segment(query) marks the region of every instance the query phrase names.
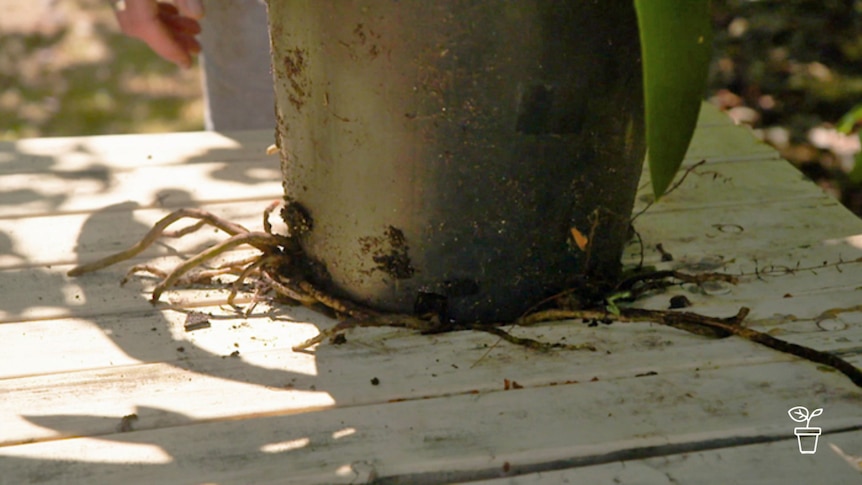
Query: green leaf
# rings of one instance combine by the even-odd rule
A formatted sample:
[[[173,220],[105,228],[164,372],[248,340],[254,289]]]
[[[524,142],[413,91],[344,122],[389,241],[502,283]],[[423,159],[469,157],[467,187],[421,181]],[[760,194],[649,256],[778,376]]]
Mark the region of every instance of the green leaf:
[[[845,134],[850,134],[858,123],[862,121],[862,104],[860,104],[855,106],[838,121],[837,127],[837,131],[841,132]]]
[[[862,103],[855,106],[838,121],[837,127],[837,131],[846,134],[851,134],[855,130],[857,125],[862,121]],[[857,184],[862,183],[862,152],[856,153],[854,167],[848,175],[851,182]],[[857,134],[862,145],[862,129]]]
[[[706,84],[711,55],[712,39],[708,0],[633,0],[637,11],[642,53],[646,131],[649,165],[654,193],[657,199],[666,191],[682,163],[693,134]]]
[[[606,311],[616,316],[621,316],[621,311],[616,302],[618,300],[632,298],[632,295],[630,291],[621,291],[613,294],[605,298],[606,307],[605,305]]]
[[[848,175],[850,181],[856,184],[862,184],[862,152],[856,153],[854,167]],[[862,143],[862,130],[858,134],[861,145]]]

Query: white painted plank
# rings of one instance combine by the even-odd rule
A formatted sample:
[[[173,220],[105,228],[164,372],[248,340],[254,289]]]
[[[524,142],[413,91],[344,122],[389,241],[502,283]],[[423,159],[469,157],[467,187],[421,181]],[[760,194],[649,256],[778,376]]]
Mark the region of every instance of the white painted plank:
[[[710,126],[726,126],[735,124],[732,118],[731,118],[721,111],[714,105],[707,102],[702,103],[697,122],[698,129],[703,129]]]
[[[265,184],[270,188],[253,187],[240,190],[241,184],[222,186],[223,192],[208,192],[206,201],[182,197],[179,191],[153,183],[152,188],[136,194],[131,181],[129,186],[122,185],[91,200],[89,193],[77,194],[72,198],[93,209],[99,207],[92,213],[59,214],[25,218],[0,218],[0,232],[6,239],[6,249],[0,255],[0,266],[19,265],[28,263],[40,265],[70,262],[69,255],[74,254],[81,227],[92,236],[83,248],[97,248],[100,253],[80,255],[92,258],[131,244],[148,230],[148,226],[166,214],[167,210],[153,208],[152,198],[159,193],[168,197],[168,204],[174,207],[203,207],[225,218],[260,227],[261,212],[268,202],[279,198],[278,183]],[[740,211],[740,204],[761,204],[788,201],[785,205],[772,211],[820,210],[821,206],[838,205],[834,201],[823,196],[810,184],[799,179],[797,172],[783,162],[761,162],[757,164],[723,164],[709,168],[720,174],[721,179],[713,180],[711,175],[693,176],[679,190],[638,218],[645,220],[658,214],[669,213],[664,218],[688,218],[710,222],[704,238],[711,239],[721,235],[723,223],[728,228],[725,232],[738,239],[749,235],[738,233],[737,224],[746,230],[746,224],[759,224],[762,213],[771,213],[767,208],[756,211]],[[757,195],[767,192],[762,180],[764,171],[770,172],[781,188],[771,191],[775,195],[767,198]],[[643,236],[651,236],[647,231],[650,226],[664,231],[667,224],[662,220],[640,229]],[[798,231],[795,225],[782,226],[785,232],[805,236],[818,236]],[[828,221],[835,227],[850,227],[842,220]],[[713,211],[715,215],[701,209],[706,207],[724,207],[724,211]],[[237,197],[233,203],[215,202],[223,197]],[[727,197],[722,200],[712,196],[720,188]],[[192,185],[207,185],[208,181],[192,178]],[[51,230],[50,243],[44,236],[48,226]],[[690,226],[677,223],[681,233]],[[680,211],[689,212],[691,216],[677,215]],[[168,177],[169,183],[183,178]],[[114,205],[101,205],[113,200]],[[691,230],[698,231],[701,227],[694,226]],[[251,198],[245,203],[241,197]],[[748,220],[737,221],[742,216]],[[692,236],[680,234],[679,238]]]
[[[54,266],[49,269],[13,269],[0,272],[0,290],[8,295],[0,304],[0,324],[11,324],[21,321],[69,317],[92,317],[105,315],[149,312],[153,311],[148,292],[154,286],[154,279],[133,278],[124,288],[119,285],[128,267],[113,267],[76,278],[70,278],[64,275],[73,266]],[[163,296],[160,305],[187,307],[191,308],[224,303],[230,290],[224,284],[217,287],[193,290],[167,291]],[[157,266],[170,269],[172,265],[160,260]]]
[[[288,357],[277,356],[297,343],[314,336],[318,326],[327,326],[333,323],[325,317],[302,308],[271,308],[261,303],[249,318],[226,307],[199,307],[192,310],[151,309],[143,312],[108,315],[89,319],[75,318],[22,322],[0,325],[0,341],[4,342],[4,359],[0,363],[0,379],[31,377],[132,366],[144,363],[166,363],[179,366],[209,365],[206,361],[229,355],[235,351],[242,351],[245,360],[251,359],[246,354],[257,352],[262,356],[274,355],[271,362],[251,360],[256,366],[273,367],[294,358],[308,360],[307,354],[290,352]],[[211,327],[188,332],[183,328],[190,311],[207,314]],[[33,356],[33,346],[39,348],[39,358]],[[318,321],[316,326],[303,320]]]
[[[54,266],[89,262],[129,248],[143,238],[156,222],[169,214],[172,210],[140,208],[132,203],[122,203],[91,213],[78,213],[18,219],[0,219],[0,236],[4,239],[5,251],[0,251],[0,268],[17,268]],[[192,254],[227,238],[226,234],[212,227],[207,227],[181,238],[161,238],[159,242],[137,257],[138,261],[178,252]],[[250,230],[262,230],[264,210],[274,199],[262,199],[243,202],[204,204],[201,208],[227,220],[241,224]],[[176,221],[169,230],[179,229],[195,224],[196,218]],[[269,218],[275,229],[284,231],[284,226],[277,211]]]
[[[149,291],[153,281],[135,278],[125,287],[118,286],[122,277],[133,264],[147,261],[165,269],[171,269],[180,260],[175,256],[160,258],[165,255],[178,254],[187,256],[226,238],[225,234],[212,228],[204,229],[180,239],[164,239],[134,259],[79,278],[68,278],[65,273],[72,267],[71,262],[89,262],[128,248],[143,236],[157,220],[167,214],[166,210],[148,209],[133,210],[132,206],[120,206],[94,214],[73,214],[40,218],[28,218],[13,222],[0,220],[0,233],[5,236],[7,250],[0,257],[0,289],[4,296],[0,301],[0,322],[78,315],[107,314],[150,310],[150,306],[140,292],[142,282]],[[253,231],[261,229],[264,204],[253,201],[244,203],[218,204],[205,207],[213,212],[230,220],[244,224]],[[213,290],[212,297],[205,293],[196,294],[202,304],[224,301],[227,293],[223,290]],[[177,228],[185,227],[195,221],[177,222]],[[228,257],[252,254],[240,251]],[[274,227],[279,228],[277,216],[273,216]],[[52,238],[44,236],[49,227]]]
[[[747,161],[765,159],[779,159],[780,155],[776,150],[767,144],[755,138],[749,127],[735,125],[733,121],[713,105],[703,102],[701,108],[698,120],[698,125],[683,163],[689,165],[705,159],[709,163]]]
[[[143,135],[120,135],[85,137],[34,139],[0,143],[0,181],[4,187],[15,187],[0,194],[0,217],[7,217],[81,210],[93,210],[119,202],[132,201],[146,207],[157,205],[179,206],[197,201],[225,200],[231,198],[249,198],[248,192],[281,194],[278,156],[265,156],[264,149],[273,134],[265,130],[223,134],[208,132]],[[770,152],[740,129],[729,124],[727,117],[705,104],[701,117],[702,126],[692,143],[689,159],[707,158],[711,161],[736,159],[741,155],[775,158],[774,151]],[[727,156],[728,146],[713,140],[736,136],[732,141],[733,155]]]
[[[835,200],[823,197],[762,203],[752,207],[719,206],[702,208],[696,211],[683,211],[647,212],[635,221],[635,226],[651,256],[657,255],[655,245],[659,243],[678,260],[698,261],[707,258],[729,262],[738,257],[762,261],[764,265],[791,264],[794,268],[797,260],[808,267],[807,253],[815,260],[832,254],[825,261],[837,263],[839,254],[845,262],[857,258],[862,250],[862,221],[844,208]],[[627,262],[635,260],[637,245],[632,244],[624,257]]]
[[[860,286],[858,263],[787,275],[763,274],[770,267],[815,267],[825,262],[851,261],[862,256],[862,223],[830,199],[818,198],[764,203],[755,211],[722,206],[691,211],[647,212],[636,223],[644,244],[647,263],[657,263],[659,255],[654,247],[660,242],[675,260],[666,266],[688,271],[717,270],[747,274],[748,284],[731,290],[734,294],[757,293],[759,297],[775,299],[790,294],[794,296]],[[64,275],[73,259],[89,261],[126,248],[138,240],[167,210],[133,209],[132,205],[123,205],[91,215],[78,214],[0,221],[0,233],[5,235],[7,248],[0,261],[9,270],[0,273],[0,288],[9,296],[0,307],[3,321],[75,315],[86,302],[81,297],[103,301],[102,314],[127,308],[140,309],[141,298],[130,288],[121,289],[116,285],[130,263],[77,279],[68,279]],[[210,205],[206,208],[226,218],[247,224],[251,228],[259,228],[263,203],[253,202]],[[169,241],[170,246],[187,254],[223,238],[210,230],[178,241]],[[148,260],[167,251],[162,247],[156,247],[135,260]],[[627,263],[637,262],[639,247],[633,245],[627,253]],[[726,304],[741,304],[745,300],[725,299]],[[46,227],[51,227],[52,239],[44,238]],[[799,221],[805,221],[804,230],[799,230]]]
[[[702,371],[786,361],[785,373],[800,365],[812,367],[816,365],[734,338],[714,341],[665,327],[643,323],[590,327],[580,322],[565,322],[512,330],[517,334],[549,342],[592,343],[598,351],[559,351],[546,354],[512,346],[484,333],[467,332],[430,336],[389,329],[358,329],[347,333],[347,344],[320,346],[314,355],[290,351],[292,346],[314,335],[318,327],[327,327],[333,323],[299,308],[280,314],[286,318],[313,323],[273,321],[263,315],[253,319],[213,317],[211,329],[183,332],[183,313],[169,311],[147,314],[0,325],[0,338],[9,348],[6,362],[16,364],[0,367],[0,393],[15,397],[0,404],[0,422],[5,423],[5,443],[64,437],[70,430],[46,430],[19,416],[23,410],[36,415],[70,413],[85,401],[130,409],[143,402],[155,408],[154,397],[173,412],[151,411],[160,426],[182,425],[190,414],[202,419],[303,410],[307,399],[288,406],[285,400],[249,400],[246,395],[257,396],[261,390],[292,388],[301,393],[329,392],[338,407],[502,389],[507,378],[529,388],[579,381],[627,379],[645,373],[682,378]],[[862,363],[862,312],[855,321],[844,318],[845,327],[833,326],[825,332],[812,321],[800,322],[780,335],[784,339],[823,350],[841,352]],[[109,433],[113,422],[94,422],[91,427],[75,427],[73,435],[98,435]],[[38,342],[41,359],[32,359],[33,342]],[[238,399],[225,401],[224,394],[228,387]],[[823,373],[827,382],[845,377]],[[232,351],[240,351],[239,359],[225,359]],[[208,313],[225,315],[221,310],[201,308]],[[369,384],[376,376],[382,385]],[[399,358],[409,355],[409,363]]]
[[[814,198],[833,199],[826,195],[823,191],[789,163],[783,160],[750,160],[738,163],[724,163],[706,164],[696,168],[686,176],[683,171],[677,177],[677,181],[685,177],[681,185],[666,195],[657,203],[647,210],[652,213],[670,211],[696,211],[703,207],[734,206],[739,207],[775,201]],[[634,213],[638,213],[645,208],[646,204],[654,200],[648,170],[646,165],[641,180]]]
[[[818,198],[764,203],[755,211],[723,206],[687,211],[647,212],[638,219],[636,226],[644,243],[646,263],[655,263],[660,256],[654,247],[660,242],[676,261],[672,266],[684,270],[719,269],[733,273],[745,272],[755,279],[754,273],[773,267],[815,267],[823,262],[851,261],[862,256],[862,222],[830,199]],[[14,270],[1,277],[0,287],[10,292],[20,291],[15,307],[29,300],[33,306],[36,288],[49,289],[68,284],[61,275],[67,269],[55,266],[78,261],[91,261],[128,247],[142,237],[155,221],[168,212],[160,209],[136,209],[131,203],[112,207],[91,215],[79,214],[0,221],[0,232],[5,238],[0,265]],[[801,272],[793,277],[781,277],[790,284],[782,293],[798,294],[826,288],[840,288],[860,285],[853,264],[838,269],[830,268],[816,272]],[[250,202],[207,205],[207,209],[225,218],[243,223],[254,230],[260,227],[263,202]],[[168,242],[172,248],[189,253],[224,237],[207,229],[194,236]],[[639,260],[639,246],[631,245],[625,260],[631,264]],[[156,247],[136,260],[146,260],[166,251],[161,247]],[[20,272],[28,266],[37,266],[36,272],[22,277]],[[73,285],[95,276],[88,276],[84,279],[68,281]],[[50,226],[52,238],[45,238],[45,232]],[[123,272],[130,265],[122,265],[116,271]],[[800,230],[798,221],[804,221],[805,227]],[[711,261],[713,268],[702,267]]]
[[[27,173],[70,172],[105,168],[111,170],[132,170],[144,166],[159,166],[220,161],[246,161],[264,158],[266,148],[275,141],[272,130],[256,130],[223,133],[209,132],[196,132],[134,135],[110,135],[78,137],[39,138],[0,142],[0,174]],[[711,105],[703,103],[698,122],[700,126],[693,145],[715,146],[710,141],[700,135],[715,127],[722,129],[733,128],[731,120]],[[752,144],[753,137],[740,137],[745,143],[736,147],[739,153],[747,152],[740,147],[754,147],[756,152],[762,153],[761,143]],[[690,159],[711,151],[719,155],[727,152],[727,146],[716,151],[706,148],[693,150]],[[749,135],[738,128],[736,131]]]
[[[660,243],[679,260],[699,261],[705,258],[723,258],[726,262],[744,253],[761,261],[764,265],[789,265],[794,268],[798,260],[803,267],[821,263],[830,252],[835,262],[840,254],[846,262],[858,257],[862,223],[830,198],[810,199],[762,203],[756,211],[743,211],[734,206],[722,206],[694,211],[649,211],[638,219],[636,226],[644,242],[648,261],[653,262],[659,255],[654,245]],[[69,263],[76,253],[81,260],[91,260],[124,249],[139,240],[156,221],[169,212],[162,209],[140,209],[132,204],[120,204],[93,214],[74,214],[0,221],[0,232],[6,240],[0,259],[0,267],[42,266]],[[269,198],[257,201],[211,204],[203,207],[224,218],[242,223],[253,230],[261,227],[262,212]],[[188,248],[200,248],[201,240],[193,236],[169,243],[174,246],[185,244],[188,238]],[[633,244],[627,254],[626,262],[637,261],[640,247]],[[208,231],[200,231],[210,244],[220,238]],[[804,231],[799,229],[796,220],[806,220]],[[48,227],[51,232],[51,239],[44,237]],[[754,271],[753,265],[747,265],[746,271]],[[270,219],[278,223],[277,213]]]
[[[82,318],[22,321],[0,325],[0,340],[6,344],[5,361],[12,364],[0,367],[0,378],[67,372],[140,363],[195,359],[195,350],[201,350],[204,358],[229,354],[233,343],[243,342],[242,351],[285,351],[308,337],[307,331],[297,332],[309,323],[326,329],[334,323],[322,315],[300,307],[269,306],[262,302],[248,319],[227,307],[205,306],[203,298],[197,298],[194,310],[213,315],[210,329],[188,332],[183,331],[187,311],[154,308],[145,305],[116,312]],[[855,289],[824,294],[816,294],[763,302],[752,300],[739,303],[749,305],[757,316],[748,318],[745,323],[776,336],[823,349],[850,350],[862,347],[862,309]],[[650,350],[665,338],[676,348],[705,344],[706,340],[675,330],[649,324],[625,324],[587,328],[579,322],[563,322],[560,326],[545,324],[529,329],[516,328],[512,331],[548,341],[593,342],[601,351],[619,353],[633,349]],[[434,340],[419,338],[414,346],[390,341],[399,331],[362,329],[350,332],[360,347],[369,346],[385,354],[391,345],[396,345],[398,352],[416,353],[422,350],[421,342]],[[694,305],[688,310],[723,316],[731,314],[737,309],[718,298],[688,293]],[[338,346],[336,351],[324,345],[319,352],[330,352],[349,361],[356,350],[352,345]],[[670,293],[648,300],[659,308],[670,298]],[[461,349],[468,353],[486,341],[480,338],[478,342],[471,340]],[[51,357],[33,358],[31,347],[37,341],[40,353]],[[505,343],[499,351],[506,353],[514,348]],[[180,346],[186,347],[183,353],[175,350]],[[811,308],[816,311],[812,316],[806,314]]]
[[[213,202],[270,198],[277,199],[282,196],[281,177],[277,157],[250,162],[229,162],[198,163],[189,165],[143,166],[133,170],[103,171],[96,170],[81,174],[62,172],[15,174],[0,174],[0,187],[7,188],[0,192],[0,220],[78,212],[94,212],[119,203],[133,203],[143,208],[171,208],[190,207]]]
[[[25,173],[71,172],[96,169],[125,170],[146,166],[189,164],[202,162],[255,160],[264,157],[266,148],[274,142],[273,132],[269,130],[219,133],[213,132],[195,132],[137,135],[108,135],[77,137],[36,138],[0,143],[0,174]]]
[[[277,414],[249,419],[207,422],[87,438],[67,439],[0,448],[6,478],[26,482],[41,471],[50,470],[57,475],[91,483],[141,481],[169,482],[268,483],[274,482],[309,483],[361,482],[350,468],[353,463],[366,474],[380,477],[405,476],[403,483],[416,483],[411,477],[437,477],[437,482],[498,472],[505,462],[522,466],[570,460],[581,465],[607,462],[609,456],[645,457],[681,449],[694,450],[780,438],[792,458],[794,443],[786,438],[794,426],[785,411],[798,403],[826,409],[816,424],[829,432],[859,428],[862,421],[856,388],[805,365],[770,364],[703,371],[690,376],[670,375],[479,393],[365,406],[351,406],[298,414]],[[127,410],[119,406],[114,414],[86,413],[78,419],[114,422]],[[68,418],[52,416],[30,417],[49,426],[68,422]],[[338,389],[327,390],[338,402]]]
[[[474,485],[542,485],[604,483],[617,483],[629,485],[705,485],[739,483],[755,483],[762,485],[806,484],[827,483],[834,485],[860,484],[862,474],[850,466],[829,447],[828,443],[835,443],[842,451],[853,450],[862,457],[862,431],[821,435],[816,454],[802,455],[792,449],[795,438],[791,436],[788,440],[680,454],[634,461],[623,461],[601,465],[537,472],[517,476],[468,482]],[[517,467],[510,464],[509,474],[517,473]]]
[[[709,163],[723,162],[732,162],[765,159],[780,159],[779,153],[771,146],[754,138],[748,128],[737,126],[720,126],[708,126],[701,130],[696,130],[683,163],[689,165],[706,159]]]

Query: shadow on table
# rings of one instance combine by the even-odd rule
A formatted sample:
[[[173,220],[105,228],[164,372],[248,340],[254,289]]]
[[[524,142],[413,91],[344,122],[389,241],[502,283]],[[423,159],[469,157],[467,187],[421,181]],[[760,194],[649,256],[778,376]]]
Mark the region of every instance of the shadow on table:
[[[222,457],[223,469],[213,469],[207,474],[194,476],[202,483],[223,483],[225,478],[248,466],[289,470],[306,467],[321,448],[336,453],[340,449],[356,451],[356,443],[371,431],[348,419],[330,429],[320,425],[316,413],[263,417],[255,420],[255,431],[244,437],[240,445],[215,431],[207,438],[201,432],[211,425],[172,410],[138,404],[135,422],[130,422],[128,430],[121,430],[121,416],[77,415],[21,415],[33,424],[56,431],[60,436],[89,436],[110,442],[156,446],[166,458],[165,464],[135,464],[131,478],[152,483],[175,481],[179,469],[193,464],[184,462],[191,448],[199,447],[199,453],[192,452],[196,460],[211,461],[206,453],[217,449],[228,450],[231,456]],[[82,292],[82,301],[93,302],[84,312],[94,314],[86,317],[130,357],[143,362],[162,362],[196,375],[256,385],[269,389],[291,389],[328,394],[337,405],[346,397],[355,405],[355,393],[343,385],[344,380],[320,377],[333,369],[325,360],[317,359],[317,375],[256,366],[238,358],[230,358],[195,345],[191,340],[174,340],[169,329],[171,323],[157,310],[146,316],[146,325],[156,330],[145,338],[123,331],[125,322],[111,315],[99,315],[99,284],[90,289],[91,278],[83,277],[76,281]],[[78,482],[97,483],[118,474],[128,480],[129,465],[60,459],[15,458],[1,457],[3,469],[25,470],[28,483]],[[121,204],[93,214],[84,226],[79,239],[79,247],[85,247],[103,236],[89,229],[104,226],[98,218],[109,216],[117,231],[127,235],[141,235],[150,228],[134,220],[133,204]],[[276,317],[300,316],[301,321],[309,322],[307,310],[287,307],[278,311]],[[177,434],[185,433],[193,423],[194,439],[179,439],[172,434],[163,432],[165,427],[174,427]],[[165,360],[166,350],[172,351],[179,346],[183,347],[182,359]],[[129,287],[128,291],[136,299],[144,301],[147,297]],[[213,331],[231,331],[219,326],[217,317],[212,319]],[[57,275],[53,283],[61,286],[65,280]],[[325,322],[329,320],[321,316],[310,321]],[[282,443],[299,443],[296,449]],[[371,386],[367,379],[356,384]],[[333,469],[331,476],[335,481],[337,470]],[[348,436],[339,437],[347,429]],[[325,423],[339,423],[328,419]],[[232,396],[224,395],[225,402]]]
[[[76,307],[74,316],[90,320],[128,356],[142,362],[162,362],[193,374],[277,389],[289,388],[328,393],[337,404],[346,396],[355,396],[349,388],[330,379],[321,381],[320,375],[328,371],[326,362],[317,361],[318,375],[257,366],[240,359],[228,359],[186,340],[174,340],[169,329],[171,325],[158,310],[146,314],[146,324],[155,330],[145,339],[122,331],[124,322],[102,307],[105,299],[100,290],[108,278],[116,278],[116,272],[89,275],[75,279],[83,305]],[[143,481],[170,481],[177,469],[189,465],[176,460],[189,454],[189,441],[166,438],[171,434],[154,432],[165,427],[176,427],[178,435],[185,432],[185,425],[195,422],[198,431],[212,425],[169,409],[137,405],[137,422],[130,422],[128,430],[118,428],[121,416],[74,415],[21,415],[34,424],[56,431],[60,436],[89,436],[110,442],[146,444],[157,447],[167,457],[165,464],[137,464],[131,475]],[[334,449],[354,445],[367,430],[362,430],[354,435],[337,436],[346,426],[338,426],[321,434],[316,413],[304,415],[264,417],[258,419],[274,422],[243,442],[242,446],[228,442],[223,443],[235,456],[222,457],[225,469],[214,469],[210,476],[195,476],[195,480],[217,483],[244,466],[266,463],[288,470],[293,459],[305,462],[320,448]],[[156,201],[128,201],[100,208],[89,215],[79,234],[74,256],[77,262],[92,261],[92,248],[116,247],[120,251],[140,239],[151,227],[136,220],[135,211],[150,207],[194,207],[202,204],[177,180],[177,186],[162,188]],[[115,474],[126,475],[130,469],[128,464],[100,463],[70,459],[45,459],[3,456],[0,448],[1,468],[30,483],[76,482],[93,483],[111,479]],[[62,306],[70,280],[64,275],[46,268],[31,266],[26,272],[32,286],[38,289],[39,298],[3,302],[0,309],[10,314],[22,315],[35,306]],[[259,177],[272,164],[278,164],[277,156],[264,163],[235,163],[231,153],[218,150],[190,159],[185,163],[204,162],[211,158],[227,159],[210,173],[211,178],[251,184],[271,181]],[[147,297],[128,287],[130,304],[143,313],[149,308]],[[22,272],[0,271],[0,288],[21,283]],[[94,177],[98,170],[92,169],[81,174],[84,179],[96,177],[107,191],[113,184],[113,174],[105,168],[105,176]],[[0,251],[10,255],[17,254],[14,240],[0,233]],[[310,320],[308,310],[284,308],[280,313],[281,318],[296,315],[304,321]],[[291,441],[305,443],[293,449],[270,451],[271,445]],[[48,201],[47,212],[55,210],[71,195],[64,195]],[[179,346],[184,347],[182,358],[166,361],[166,349],[174,350]],[[34,188],[24,201],[44,201],[44,195]],[[51,171],[50,157],[46,157],[33,172]],[[214,448],[207,439],[199,443],[201,454]],[[69,175],[69,193],[73,192],[78,179]],[[326,325],[333,323],[322,316],[313,319]],[[218,320],[213,318],[213,328],[218,332]],[[110,235],[105,233],[104,227],[111,227]],[[5,195],[0,190],[0,204]],[[357,422],[346,425],[359,427]]]
[[[70,189],[76,184],[82,183],[88,186],[94,186],[95,190],[104,192],[109,189],[111,182],[110,168],[96,161],[76,169],[60,168],[57,159],[53,156],[21,152],[18,148],[18,142],[0,141],[0,177],[4,178],[5,182],[0,189],[0,206],[5,217],[31,213],[35,210],[50,213],[56,211],[75,194]],[[95,155],[85,146],[81,144],[70,145],[64,155],[96,159]]]

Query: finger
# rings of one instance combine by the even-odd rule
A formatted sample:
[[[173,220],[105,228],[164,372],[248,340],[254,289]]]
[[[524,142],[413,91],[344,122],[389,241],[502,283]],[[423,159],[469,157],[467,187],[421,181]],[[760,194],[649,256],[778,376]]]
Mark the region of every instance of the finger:
[[[160,14],[159,17],[161,21],[167,25],[169,29],[177,33],[181,33],[191,35],[196,35],[200,33],[201,29],[200,25],[197,21],[190,18],[177,15],[164,15]]]
[[[165,31],[165,35],[151,40],[144,39],[153,51],[154,51],[161,57],[183,68],[189,68],[192,64],[191,52],[174,35],[169,32]]]
[[[157,2],[158,15],[173,15],[175,16],[180,14],[180,12],[176,6],[172,4],[168,3],[161,2]]]
[[[126,0],[125,4],[126,8],[115,12],[121,28],[126,34],[144,41],[149,47],[161,57],[182,67],[191,67],[191,56],[189,51],[175,38],[175,34],[165,23],[159,13],[178,15],[178,10],[170,4],[160,4],[150,0]]]
[[[139,38],[148,44],[150,48],[154,51],[161,57],[181,67],[187,68],[191,66],[191,56],[189,52],[177,39],[174,33],[169,30],[164,24],[157,22],[146,28],[141,30]]]
[[[181,14],[187,17],[197,20],[201,19],[204,15],[204,8],[201,0],[177,0],[177,5]]]
[[[128,35],[134,37],[140,37],[139,32],[148,25],[157,21],[158,5],[151,0],[127,0],[122,3],[122,8],[116,9],[116,16],[121,30]]]
[[[196,54],[200,53],[201,49],[201,45],[194,36],[187,35],[181,34],[177,34],[175,37],[177,41],[185,51],[191,54]]]

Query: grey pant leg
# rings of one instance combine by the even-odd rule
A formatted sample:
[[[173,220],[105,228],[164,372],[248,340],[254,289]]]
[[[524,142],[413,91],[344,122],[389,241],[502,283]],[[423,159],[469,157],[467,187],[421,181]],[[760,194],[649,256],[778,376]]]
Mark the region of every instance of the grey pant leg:
[[[203,51],[201,58],[204,79],[205,125],[208,130],[228,131],[233,130],[275,128],[273,84],[270,66],[270,49],[265,4],[258,0],[204,0],[205,15],[202,21],[202,32],[199,38]]]

